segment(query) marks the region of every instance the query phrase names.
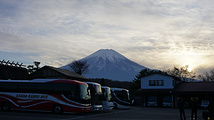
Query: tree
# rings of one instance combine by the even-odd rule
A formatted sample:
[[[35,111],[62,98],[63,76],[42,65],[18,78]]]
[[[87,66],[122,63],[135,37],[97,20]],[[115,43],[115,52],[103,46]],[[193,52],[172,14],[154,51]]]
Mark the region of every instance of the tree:
[[[38,70],[40,67],[39,68],[40,62],[36,61],[32,62],[35,64],[33,65],[28,65],[27,68],[28,72],[31,73],[32,73]]]
[[[214,81],[214,67],[212,70],[211,68],[209,72],[205,72],[203,75],[199,75],[199,79],[200,79],[204,81]]]
[[[69,65],[74,71],[75,72],[78,74],[82,75],[84,73],[88,72],[88,70],[89,64],[88,66],[87,61],[79,61],[81,60],[77,61],[75,60],[70,64]]]
[[[170,69],[166,71],[165,72],[170,75],[173,76],[177,77],[184,81],[187,81],[187,79],[190,79],[188,78],[193,79],[197,76],[196,75],[193,71],[189,71],[188,69],[188,65],[185,66],[180,68],[176,67],[173,68],[175,69]]]
[[[35,64],[37,71],[39,68],[40,62],[36,61],[34,61],[34,66]]]

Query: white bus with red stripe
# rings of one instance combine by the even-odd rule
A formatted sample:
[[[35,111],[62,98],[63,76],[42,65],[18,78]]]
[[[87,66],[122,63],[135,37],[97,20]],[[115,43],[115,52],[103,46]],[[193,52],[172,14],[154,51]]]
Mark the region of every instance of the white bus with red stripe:
[[[34,79],[32,80],[0,80],[0,104],[1,110],[6,111],[10,111],[11,109],[15,109],[43,111],[51,111],[58,114],[65,112],[72,113],[79,113],[91,111],[91,105],[90,101],[91,101],[90,91],[87,84],[79,81],[74,80],[62,79]]]

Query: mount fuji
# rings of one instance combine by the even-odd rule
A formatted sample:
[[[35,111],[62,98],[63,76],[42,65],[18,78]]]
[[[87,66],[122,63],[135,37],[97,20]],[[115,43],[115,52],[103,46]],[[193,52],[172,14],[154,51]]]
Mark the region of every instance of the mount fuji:
[[[87,61],[88,66],[89,64],[88,72],[82,75],[89,78],[102,78],[120,81],[132,81],[137,74],[143,69],[146,69],[146,67],[140,65],[130,60],[114,50],[110,49],[100,49],[94,53],[78,61]],[[71,70],[72,72],[72,69],[68,66],[70,65],[65,65],[60,68]]]

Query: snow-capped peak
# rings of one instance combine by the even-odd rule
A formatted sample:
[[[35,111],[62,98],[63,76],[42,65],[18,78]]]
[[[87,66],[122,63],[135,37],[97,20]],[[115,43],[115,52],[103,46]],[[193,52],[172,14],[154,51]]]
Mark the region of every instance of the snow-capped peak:
[[[134,79],[135,75],[137,75],[141,70],[147,68],[145,67],[140,65],[130,60],[114,50],[110,49],[100,49],[94,53],[80,60],[81,61],[86,61],[89,66],[88,71],[88,73],[84,74],[85,77],[92,78],[103,78],[115,80],[124,81],[130,81]],[[65,69],[70,69],[67,64],[66,66],[61,67]]]
[[[114,50],[112,49],[101,49],[99,50],[85,58],[83,59],[88,59],[96,57],[97,58],[102,58],[104,60],[108,59],[109,61],[114,62],[115,60],[126,59],[128,59],[122,55]]]

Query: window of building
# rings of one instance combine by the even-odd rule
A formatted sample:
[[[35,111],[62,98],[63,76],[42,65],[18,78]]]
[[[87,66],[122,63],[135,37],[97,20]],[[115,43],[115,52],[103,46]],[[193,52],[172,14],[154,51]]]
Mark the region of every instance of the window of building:
[[[156,86],[156,80],[149,80],[149,86]]]
[[[149,86],[164,86],[164,80],[149,80]]]
[[[148,101],[151,102],[157,102],[157,96],[148,96]]]
[[[172,97],[170,96],[164,96],[163,98],[163,102],[172,102]]]
[[[162,80],[157,80],[157,86],[164,86],[164,81]]]

